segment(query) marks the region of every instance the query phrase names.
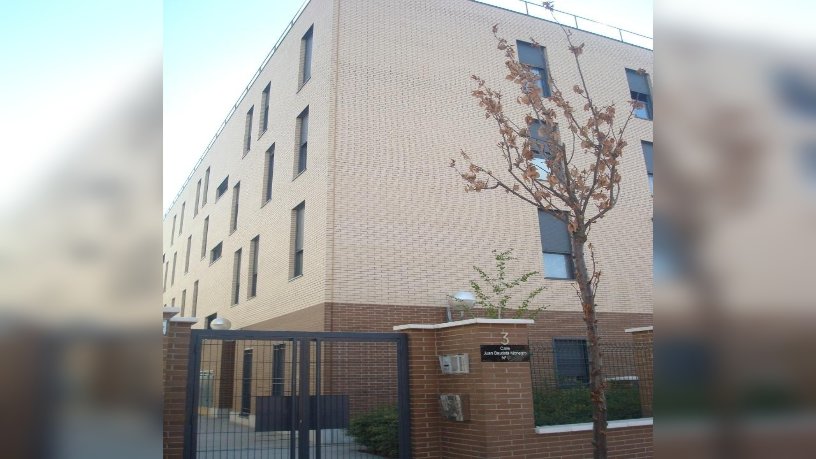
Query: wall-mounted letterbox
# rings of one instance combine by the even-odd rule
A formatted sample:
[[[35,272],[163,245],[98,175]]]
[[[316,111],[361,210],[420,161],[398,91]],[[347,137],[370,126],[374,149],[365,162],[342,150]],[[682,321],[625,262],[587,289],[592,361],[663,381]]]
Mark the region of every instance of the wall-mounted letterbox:
[[[440,367],[443,374],[465,374],[469,373],[469,359],[468,354],[455,354],[453,355],[440,355],[439,358]]]
[[[440,405],[442,417],[449,420],[456,421],[466,421],[470,419],[469,396],[465,394],[440,394]]]

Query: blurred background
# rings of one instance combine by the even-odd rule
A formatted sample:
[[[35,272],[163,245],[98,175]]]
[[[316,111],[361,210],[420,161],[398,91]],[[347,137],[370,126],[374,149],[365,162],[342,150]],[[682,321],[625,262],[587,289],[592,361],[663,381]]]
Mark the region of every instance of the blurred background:
[[[194,2],[141,0],[51,2],[37,0],[4,5],[0,25],[0,116],[2,161],[0,187],[0,432],[4,457],[89,458],[158,457],[161,453],[160,281],[161,265],[163,80],[162,57],[165,13],[189,19],[184,10]],[[654,230],[656,352],[655,425],[657,457],[812,457],[816,447],[816,414],[813,387],[816,383],[816,303],[812,291],[816,253],[816,42],[816,4],[798,1],[682,2],[660,1],[643,5],[654,8],[656,66],[653,80],[657,129]],[[269,43],[228,99],[238,95],[283,26],[269,34]],[[205,130],[207,141],[221,119]],[[555,7],[574,12],[567,0]]]

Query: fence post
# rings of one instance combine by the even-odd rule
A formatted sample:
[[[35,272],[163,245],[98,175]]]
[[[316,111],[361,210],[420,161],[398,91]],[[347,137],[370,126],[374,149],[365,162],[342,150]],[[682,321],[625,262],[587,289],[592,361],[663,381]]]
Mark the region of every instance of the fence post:
[[[163,459],[181,459],[183,454],[185,411],[187,394],[188,362],[190,347],[191,326],[199,320],[195,318],[186,318],[178,316],[181,308],[163,308],[163,315],[163,410]]]
[[[653,326],[643,327],[626,329],[625,332],[630,333],[632,337],[636,362],[636,366],[639,383],[642,412],[644,417],[651,417],[653,414],[653,349],[654,345]]]

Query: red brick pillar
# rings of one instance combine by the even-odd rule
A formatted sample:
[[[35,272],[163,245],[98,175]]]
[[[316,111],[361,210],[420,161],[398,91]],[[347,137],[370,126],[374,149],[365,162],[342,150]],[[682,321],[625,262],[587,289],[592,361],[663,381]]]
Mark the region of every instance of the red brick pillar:
[[[438,379],[440,375],[439,363],[436,353],[436,331],[431,329],[410,329],[406,331],[408,338],[409,370],[409,383],[411,415],[411,446],[414,459],[432,459],[440,457],[440,433],[439,394]]]
[[[168,459],[181,459],[183,453],[185,409],[187,390],[188,363],[191,328],[199,319],[179,317],[180,308],[164,308],[163,313],[164,326],[163,347],[163,392],[164,396],[163,415],[163,458]]]
[[[532,402],[532,388],[529,362],[482,362],[480,345],[528,345],[528,320],[512,320],[472,319],[435,325],[409,325],[394,328],[409,334],[409,345],[412,435],[413,455],[418,458],[498,458],[524,457],[524,452],[514,452],[521,449],[535,429]],[[455,421],[442,418],[439,394],[459,394],[469,402],[469,417],[463,421]],[[442,374],[438,358],[439,354],[466,354],[469,358],[469,374]]]
[[[654,345],[653,326],[643,327],[627,329],[625,331],[631,334],[633,343],[635,347],[636,370],[639,382],[640,395],[642,411],[644,417],[649,417],[653,416],[653,351]]]

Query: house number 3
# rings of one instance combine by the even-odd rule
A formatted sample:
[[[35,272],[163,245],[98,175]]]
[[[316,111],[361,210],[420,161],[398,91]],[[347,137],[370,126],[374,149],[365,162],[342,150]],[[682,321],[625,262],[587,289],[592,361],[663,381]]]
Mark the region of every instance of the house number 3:
[[[501,332],[502,337],[501,344],[504,345],[509,345],[509,339],[508,337],[509,333],[507,332]]]

